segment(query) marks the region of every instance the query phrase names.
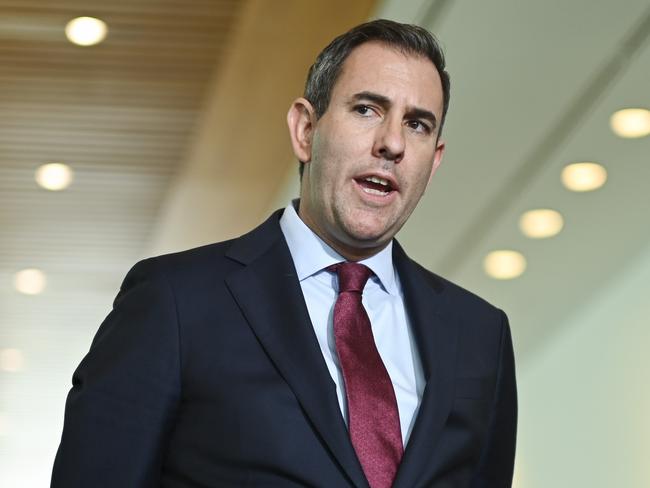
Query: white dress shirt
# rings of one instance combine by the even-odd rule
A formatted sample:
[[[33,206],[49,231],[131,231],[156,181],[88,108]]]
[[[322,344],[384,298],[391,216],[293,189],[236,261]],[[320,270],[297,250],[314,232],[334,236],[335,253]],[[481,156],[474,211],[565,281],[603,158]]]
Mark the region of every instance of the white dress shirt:
[[[391,379],[397,400],[403,444],[406,446],[420,403],[424,386],[423,373],[417,349],[409,324],[400,283],[393,266],[391,241],[388,246],[375,255],[359,262],[370,268],[374,272],[363,290],[362,303],[369,317],[376,346]],[[330,374],[335,384],[339,403],[343,417],[347,424],[347,411],[343,378],[337,355],[333,327],[333,310],[338,294],[338,278],[336,274],[325,270],[328,266],[345,260],[305,225],[291,203],[285,210],[280,220],[280,226],[288,245],[297,273],[313,327]]]

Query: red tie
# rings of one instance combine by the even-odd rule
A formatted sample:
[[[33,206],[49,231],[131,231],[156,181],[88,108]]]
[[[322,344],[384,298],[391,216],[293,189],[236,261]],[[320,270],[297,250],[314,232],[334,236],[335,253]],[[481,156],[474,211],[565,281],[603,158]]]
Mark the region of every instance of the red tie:
[[[390,378],[375,345],[369,318],[362,304],[361,296],[365,285],[372,272],[369,268],[361,264],[349,262],[329,266],[328,270],[339,273],[339,295],[334,308],[334,332],[337,351],[344,379],[348,407],[349,429],[351,440],[371,488],[390,488],[394,480],[403,452],[400,424],[396,399]]]

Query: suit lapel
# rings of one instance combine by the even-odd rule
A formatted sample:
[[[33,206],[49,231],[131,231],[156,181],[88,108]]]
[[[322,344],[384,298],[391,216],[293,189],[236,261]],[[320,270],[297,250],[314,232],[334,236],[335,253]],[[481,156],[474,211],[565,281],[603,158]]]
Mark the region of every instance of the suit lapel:
[[[400,246],[394,242],[394,261],[403,290],[407,311],[420,356],[426,383],[418,413],[394,484],[394,488],[408,488],[419,485],[418,480],[421,471],[434,455],[436,444],[451,407],[453,396],[453,381],[455,374],[458,331],[453,322],[446,314],[443,294],[444,284],[408,258]]]
[[[277,212],[261,226],[235,241],[227,255],[245,266],[226,277],[226,283],[259,341],[280,373],[291,388],[310,421],[352,483],[359,488],[368,486],[348,435],[347,429],[341,415],[334,384],[321,353],[308,313],[290,253],[282,234],[278,223],[281,212]]]

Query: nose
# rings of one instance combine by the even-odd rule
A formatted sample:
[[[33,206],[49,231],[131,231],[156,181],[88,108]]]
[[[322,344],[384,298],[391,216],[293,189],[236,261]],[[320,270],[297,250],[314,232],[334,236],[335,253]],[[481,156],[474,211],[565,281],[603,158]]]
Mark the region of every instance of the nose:
[[[396,163],[398,163],[403,159],[405,148],[404,128],[401,120],[387,118],[377,129],[373,149],[373,156]]]

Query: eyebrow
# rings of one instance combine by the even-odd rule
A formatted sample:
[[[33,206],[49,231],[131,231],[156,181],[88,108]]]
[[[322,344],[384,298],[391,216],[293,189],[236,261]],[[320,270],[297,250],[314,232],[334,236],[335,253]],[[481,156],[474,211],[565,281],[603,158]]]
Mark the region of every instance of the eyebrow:
[[[392,104],[391,100],[386,96],[372,92],[366,91],[355,93],[352,97],[352,102],[369,101],[375,103],[385,109],[389,109]],[[434,113],[425,109],[417,107],[409,107],[405,115],[409,118],[423,119],[427,120],[432,124],[432,128],[435,129],[437,125],[437,120]]]

